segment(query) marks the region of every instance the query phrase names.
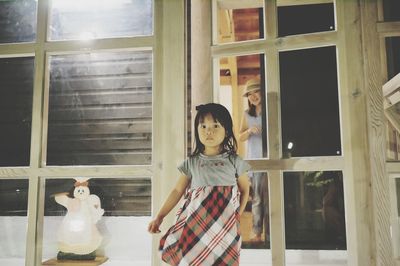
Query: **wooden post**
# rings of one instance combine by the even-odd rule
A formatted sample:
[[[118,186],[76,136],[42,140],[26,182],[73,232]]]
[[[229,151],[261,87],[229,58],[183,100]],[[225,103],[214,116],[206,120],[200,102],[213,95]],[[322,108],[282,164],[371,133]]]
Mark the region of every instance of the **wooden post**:
[[[212,19],[211,6],[211,1],[197,0],[192,0],[191,3],[191,60],[191,69],[192,73],[191,78],[192,94],[191,98],[192,104],[192,114],[195,114],[195,108],[198,104],[210,102],[213,100],[212,78],[212,69],[211,52],[210,48],[212,43],[212,32],[211,23]]]
[[[385,123],[383,111],[384,106],[382,92],[383,78],[381,74],[380,49],[379,36],[377,32],[378,10],[377,1],[363,0],[360,3],[363,52],[364,80],[365,90],[367,97],[368,130],[369,152],[369,158],[371,166],[371,179],[373,206],[373,218],[376,253],[376,265],[383,265],[387,266],[394,265],[392,244],[390,234],[390,206],[389,183],[389,178],[386,174],[385,167],[386,154]]]

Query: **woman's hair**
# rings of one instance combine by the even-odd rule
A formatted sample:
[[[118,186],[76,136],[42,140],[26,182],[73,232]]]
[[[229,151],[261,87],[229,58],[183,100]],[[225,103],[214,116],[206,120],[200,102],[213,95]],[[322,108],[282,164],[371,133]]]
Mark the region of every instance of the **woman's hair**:
[[[203,122],[206,115],[210,114],[216,122],[218,122],[224,127],[226,135],[221,145],[222,149],[222,152],[227,152],[230,154],[236,154],[237,148],[237,142],[233,133],[233,124],[232,119],[228,110],[222,105],[214,103],[210,103],[202,105],[196,106],[197,113],[195,119],[194,125],[195,137],[195,148],[192,156],[198,155],[204,151],[205,147],[201,142],[199,136],[198,129],[199,123]]]
[[[253,117],[257,117],[256,108],[256,106],[252,104],[251,104],[250,100],[246,101],[248,102],[248,109],[247,111],[249,115]],[[257,90],[255,91],[259,91],[261,90]]]
[[[249,99],[248,101],[248,107],[249,107],[247,112],[248,112],[249,115],[253,117],[257,117],[256,108],[256,106],[250,103]]]

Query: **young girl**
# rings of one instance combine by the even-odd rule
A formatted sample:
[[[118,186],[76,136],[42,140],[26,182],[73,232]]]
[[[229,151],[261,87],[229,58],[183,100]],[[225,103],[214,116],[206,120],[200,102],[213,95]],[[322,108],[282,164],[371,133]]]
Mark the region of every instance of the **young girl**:
[[[177,214],[176,222],[161,239],[160,248],[162,260],[172,265],[189,265],[194,266],[207,265],[239,265],[239,259],[241,240],[239,226],[239,218],[243,211],[249,195],[249,184],[246,172],[250,169],[249,165],[236,154],[236,140],[233,134],[231,117],[226,108],[219,104],[210,103],[196,107],[197,113],[195,120],[195,149],[191,156],[178,167],[182,175],[156,217],[148,226],[148,231],[152,233],[160,233],[159,227],[165,217],[179,201],[186,190],[185,199]]]

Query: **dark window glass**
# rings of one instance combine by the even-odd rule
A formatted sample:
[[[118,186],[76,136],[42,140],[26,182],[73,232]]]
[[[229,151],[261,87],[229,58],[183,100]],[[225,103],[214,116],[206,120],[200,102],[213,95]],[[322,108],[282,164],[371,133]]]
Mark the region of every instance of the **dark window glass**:
[[[0,134],[0,166],[28,166],[30,157],[30,146],[31,124],[33,92],[33,80],[34,58],[31,57],[27,58],[4,58],[0,59],[0,120],[1,127]]]
[[[49,115],[47,161],[47,165],[133,165],[151,164],[152,138],[152,53],[148,51],[141,52],[107,53],[101,53],[55,56],[50,57],[50,82]]]
[[[282,37],[289,35],[303,34],[316,32],[331,31],[335,30],[335,20],[334,3],[330,4],[320,4],[306,5],[284,6],[278,7],[278,36]]]
[[[36,28],[37,6],[37,0],[17,0],[19,1],[11,0],[2,0],[0,3],[0,43],[7,43],[30,42],[34,41],[36,37]]]
[[[387,37],[386,40],[386,48],[387,62],[387,66],[388,80],[392,78],[399,73],[400,73],[400,37]]]
[[[285,225],[286,249],[318,250],[342,250],[346,249],[346,239],[344,203],[343,180],[342,173],[335,171],[317,171],[313,172],[284,172],[284,191]]]
[[[29,183],[27,179],[21,180],[16,180],[0,179],[0,216],[26,216],[27,214],[28,191],[28,187]]]
[[[279,57],[280,63],[281,118],[283,148],[283,157],[324,156],[341,155],[341,150],[340,127],[338,93],[338,87],[336,63],[336,51],[335,47],[318,48],[281,52]]]
[[[398,0],[383,0],[384,14],[384,20],[387,21],[400,21],[400,1]]]

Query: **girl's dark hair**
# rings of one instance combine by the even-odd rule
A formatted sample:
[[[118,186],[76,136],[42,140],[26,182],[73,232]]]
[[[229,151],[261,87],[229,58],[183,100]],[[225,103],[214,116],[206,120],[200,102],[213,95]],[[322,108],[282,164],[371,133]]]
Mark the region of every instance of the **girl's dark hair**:
[[[233,124],[232,119],[229,112],[223,105],[214,103],[209,103],[202,105],[196,106],[197,113],[195,119],[194,123],[195,139],[195,148],[192,156],[198,155],[204,151],[205,147],[201,142],[199,136],[198,131],[198,127],[199,123],[203,121],[205,116],[209,113],[217,123],[218,122],[224,127],[226,134],[225,138],[221,144],[222,148],[222,152],[227,152],[230,154],[236,154],[237,148],[237,142],[233,133]]]

